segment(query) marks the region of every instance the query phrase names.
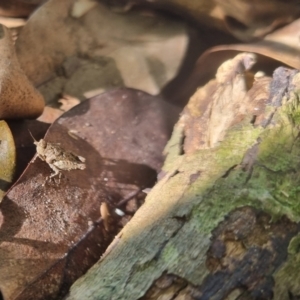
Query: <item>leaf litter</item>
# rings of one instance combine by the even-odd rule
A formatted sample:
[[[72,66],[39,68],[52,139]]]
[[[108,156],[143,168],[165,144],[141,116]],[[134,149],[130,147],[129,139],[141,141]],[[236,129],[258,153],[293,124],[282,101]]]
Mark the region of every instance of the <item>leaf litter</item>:
[[[187,44],[185,25],[170,22],[161,26],[161,19],[152,15],[152,21],[130,11],[128,18],[122,16],[110,18],[110,12],[96,2],[86,1],[64,1],[51,0],[34,14],[20,34],[17,44],[18,59],[27,74],[39,87],[48,104],[58,99],[65,93],[69,94],[60,109],[47,106],[40,120],[50,123],[60,117],[50,128],[45,138],[46,142],[53,145],[59,143],[65,151],[85,157],[87,166],[86,170],[60,170],[61,179],[53,178],[45,183],[45,178],[51,175],[51,170],[45,162],[38,160],[31,163],[5,198],[1,206],[0,265],[1,273],[0,277],[1,289],[6,299],[56,299],[65,293],[72,282],[82,274],[98,259],[120,227],[124,226],[143,202],[142,189],[148,190],[154,182],[163,160],[161,152],[169,136],[178,113],[159,99],[134,90],[120,89],[94,98],[64,114],[62,113],[83,100],[114,86],[133,86],[156,94],[161,91],[178,70]],[[195,88],[211,79],[219,65],[239,51],[257,52],[259,69],[263,64],[268,70],[279,64],[279,60],[293,66],[299,66],[293,51],[286,51],[285,56],[273,45],[281,38],[286,38],[286,32],[268,35],[265,41],[248,45],[230,45],[212,49],[200,58],[192,76],[185,82],[180,82],[180,93],[173,92],[172,102],[182,103]],[[36,121],[24,121],[20,123],[9,121],[17,147],[17,176],[34,154],[34,147],[27,131],[29,127],[37,140],[41,139],[49,125]],[[113,42],[107,40],[106,25],[101,33],[94,30],[95,20],[103,20],[111,21],[117,37]],[[170,34],[173,38],[164,41],[157,52],[158,40],[153,40],[156,31]],[[297,20],[292,27],[287,27],[291,37],[298,26]],[[41,46],[40,36],[48,36],[47,45]],[[39,101],[38,109],[28,115],[40,115],[42,106]],[[254,36],[250,20],[247,40]],[[180,42],[179,52],[171,58],[170,54]],[[76,32],[77,42],[64,30]],[[241,35],[235,28],[230,28],[235,36]],[[129,39],[124,41],[126,30],[130,30]],[[129,54],[135,59],[134,64],[128,60]],[[52,26],[42,27],[46,20]],[[55,33],[61,26],[61,36]],[[137,25],[144,18],[144,26]],[[168,29],[170,23],[174,31]],[[127,28],[123,33],[119,28]]]
[[[0,276],[1,290],[6,299],[54,299],[65,294],[73,281],[87,271],[90,266],[98,260],[119,229],[130,219],[130,215],[119,216],[111,209],[117,206],[126,212],[129,202],[117,204],[131,193],[152,186],[163,161],[162,151],[168,139],[178,111],[160,99],[142,92],[128,89],[118,89],[103,94],[86,101],[67,112],[50,127],[44,139],[48,143],[59,143],[63,149],[86,158],[86,169],[63,171],[60,180],[53,178],[45,183],[45,178],[51,174],[49,166],[43,161],[37,159],[29,165],[4,199],[1,208],[0,251]],[[103,202],[110,213],[102,225],[99,209]],[[139,206],[142,200],[139,192],[132,201]],[[68,134],[70,130],[76,131],[77,140]]]

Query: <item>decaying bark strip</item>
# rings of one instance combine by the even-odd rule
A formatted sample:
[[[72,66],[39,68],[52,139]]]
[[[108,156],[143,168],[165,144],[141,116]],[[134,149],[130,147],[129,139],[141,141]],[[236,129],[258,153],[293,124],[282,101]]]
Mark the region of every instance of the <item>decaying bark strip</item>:
[[[255,59],[249,54],[241,54],[220,67],[215,79],[196,92],[185,109],[165,150],[167,155],[164,167],[165,176],[160,180],[147,197],[146,202],[122,231],[115,246],[82,278],[73,285],[67,299],[270,299],[293,299],[300,294],[299,271],[300,191],[300,102],[299,98],[300,75],[298,71],[280,68],[274,72],[273,78],[255,76],[249,71]]]

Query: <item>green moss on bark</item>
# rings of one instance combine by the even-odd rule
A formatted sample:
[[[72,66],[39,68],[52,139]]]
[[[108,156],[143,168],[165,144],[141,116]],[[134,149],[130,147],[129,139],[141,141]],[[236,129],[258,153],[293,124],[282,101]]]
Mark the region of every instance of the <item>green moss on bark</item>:
[[[230,129],[224,139],[218,146],[212,149],[203,149],[188,155],[182,152],[183,132],[183,125],[179,122],[175,128],[173,135],[166,148],[167,157],[164,170],[167,174],[153,189],[147,198],[145,203],[122,232],[122,237],[118,245],[101,264],[96,265],[87,275],[85,279],[89,283],[89,299],[96,299],[99,294],[105,299],[110,299],[113,290],[113,299],[136,299],[142,296],[156,279],[164,272],[175,274],[195,285],[200,285],[209,272],[206,267],[206,253],[210,246],[211,233],[230,212],[238,207],[251,206],[269,213],[274,221],[286,214],[291,221],[300,222],[300,137],[300,112],[299,97],[293,93],[290,99],[285,99],[282,108],[268,107],[275,114],[267,128],[260,126],[254,127],[249,119]],[[287,299],[288,287],[299,294],[296,285],[286,284],[283,278],[291,279],[299,277],[300,259],[299,253],[290,254],[287,263],[274,275],[276,299]],[[85,287],[79,282],[73,286],[70,299],[77,299]],[[92,276],[95,271],[98,278],[105,278],[104,282]]]

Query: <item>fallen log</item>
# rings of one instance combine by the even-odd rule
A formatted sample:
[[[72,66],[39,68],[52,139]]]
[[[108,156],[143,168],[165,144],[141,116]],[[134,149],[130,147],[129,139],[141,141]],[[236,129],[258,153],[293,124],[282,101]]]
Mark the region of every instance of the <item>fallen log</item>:
[[[251,73],[251,66],[256,62],[252,54],[241,54],[220,66],[215,79],[196,92],[189,102],[174,129],[173,134],[165,150],[166,160],[158,182],[146,198],[146,202],[119,234],[99,262],[84,276],[73,285],[66,299],[179,299],[297,299],[300,295],[299,273],[300,265],[299,245],[300,219],[300,138],[300,72],[282,67],[276,70],[271,78]]]

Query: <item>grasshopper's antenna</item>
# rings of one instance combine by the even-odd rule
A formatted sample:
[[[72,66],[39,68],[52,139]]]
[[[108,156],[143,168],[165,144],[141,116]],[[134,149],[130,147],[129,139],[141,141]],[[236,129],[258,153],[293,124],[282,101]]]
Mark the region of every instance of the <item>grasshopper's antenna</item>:
[[[34,144],[38,143],[28,128],[28,131],[33,139],[34,140]]]

